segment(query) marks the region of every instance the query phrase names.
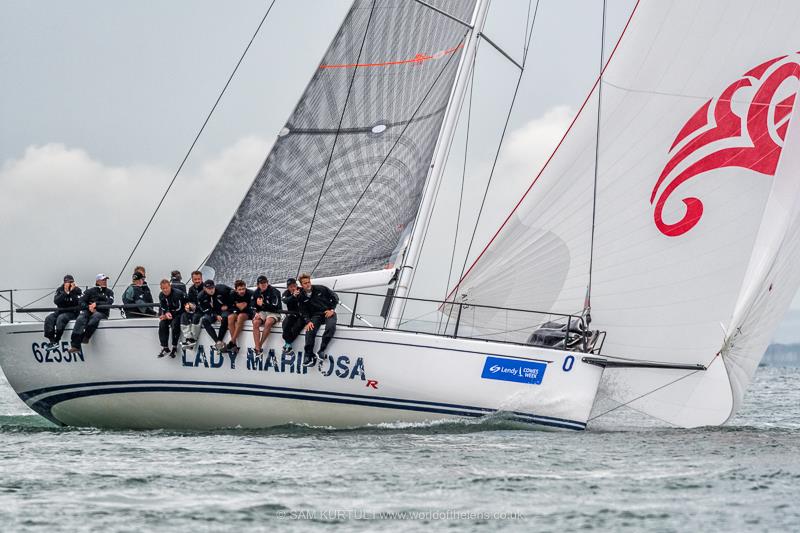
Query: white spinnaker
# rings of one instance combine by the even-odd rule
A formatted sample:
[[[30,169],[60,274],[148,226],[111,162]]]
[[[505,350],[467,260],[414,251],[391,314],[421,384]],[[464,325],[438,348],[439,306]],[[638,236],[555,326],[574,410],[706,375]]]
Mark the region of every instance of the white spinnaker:
[[[764,162],[777,161],[797,82],[796,74],[782,77],[800,45],[796,30],[800,17],[800,5],[794,3],[730,1],[674,2],[643,0],[638,6],[604,74],[597,177],[597,203],[591,301],[593,327],[607,331],[605,354],[639,360],[710,365],[706,372],[624,369],[607,372],[612,386],[606,391],[613,399],[683,427],[721,423],[729,418],[736,404],[722,361],[717,357],[730,330],[742,287],[753,282],[747,273],[776,171]],[[579,313],[588,284],[596,114],[596,106],[587,106],[523,203],[462,282],[457,292],[476,304],[509,305],[501,274],[515,272],[514,298],[536,308],[535,286],[548,279],[558,283],[550,257],[536,248],[537,235],[554,235],[569,249],[566,277],[548,311]],[[763,130],[751,131],[764,109],[767,133],[778,151],[764,149]],[[761,354],[741,355],[730,349],[721,356],[736,361],[757,361]],[[743,372],[733,391],[740,398],[751,373]],[[760,89],[776,77],[783,79],[766,98]],[[536,228],[526,240],[526,228]]]
[[[736,310],[728,341],[722,351],[733,393],[734,411],[738,407],[776,328],[783,317],[800,284],[800,115],[800,110],[796,106],[786,142],[755,249],[743,293]]]

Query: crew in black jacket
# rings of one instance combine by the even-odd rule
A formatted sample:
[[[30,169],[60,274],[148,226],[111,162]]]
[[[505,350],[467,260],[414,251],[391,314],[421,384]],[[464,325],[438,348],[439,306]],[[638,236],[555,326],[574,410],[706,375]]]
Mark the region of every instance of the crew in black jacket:
[[[183,333],[184,341],[180,347],[187,349],[193,349],[200,334],[200,323],[203,315],[197,308],[199,295],[203,292],[203,277],[201,271],[195,271],[191,273],[191,279],[192,283],[186,292],[186,302],[184,306],[184,312],[181,317],[181,328]]]
[[[227,351],[235,354],[239,352],[238,341],[238,337],[242,330],[246,321],[253,319],[254,311],[252,306],[253,296],[253,291],[247,289],[246,283],[242,280],[236,280],[234,284],[234,290],[231,295],[232,306],[230,315],[228,317],[228,327],[230,331],[230,341],[226,347]]]
[[[170,283],[173,289],[177,289],[181,291],[185,296],[187,293],[187,289],[186,285],[182,281],[182,276],[179,270],[171,270],[171,276]]]
[[[163,357],[168,354],[173,358],[177,355],[177,346],[180,335],[180,316],[183,312],[184,306],[186,302],[184,293],[173,287],[169,280],[163,279],[160,283],[161,292],[159,296],[159,338],[161,345],[161,351],[157,357]],[[168,345],[171,330],[171,336],[172,346],[171,351]]]
[[[262,275],[257,278],[257,286],[253,293],[253,298],[252,305],[254,310],[253,325],[253,332],[255,352],[260,355],[263,352],[262,347],[270,333],[273,326],[277,323],[281,321],[282,304],[280,291],[274,287],[270,285],[267,277]],[[263,335],[261,331],[262,324],[264,328]]]
[[[300,290],[294,278],[289,278],[286,283],[287,288],[282,294],[282,300],[285,305],[288,312],[283,319],[282,326],[283,331],[282,336],[284,341],[283,352],[288,353],[292,351],[292,344],[302,331],[306,323],[301,315],[299,302]]]
[[[225,348],[225,344],[223,340],[228,328],[228,317],[231,313],[232,301],[232,290],[229,286],[222,284],[215,285],[214,281],[209,279],[204,281],[203,285],[204,289],[198,296],[198,310],[202,316],[201,324],[211,338],[215,343],[217,349],[221,350]],[[220,322],[219,331],[215,332],[213,325],[218,321]]]
[[[320,353],[322,357],[326,357],[326,349],[335,332],[337,322],[335,309],[339,302],[338,296],[330,289],[321,285],[312,285],[310,275],[302,273],[299,278],[302,287],[299,298],[301,312],[306,321],[305,330],[306,339],[303,365],[310,366],[315,364],[317,359],[314,349],[317,331],[321,325],[325,324],[325,328],[320,347]]]
[[[58,310],[48,315],[45,320],[44,325],[44,336],[49,340],[51,344],[60,342],[62,336],[65,328],[69,321],[74,320],[78,317],[80,298],[82,294],[82,290],[76,286],[72,275],[66,274],[63,279],[63,285],[58,287],[53,300]]]
[[[106,307],[114,304],[114,292],[107,287],[108,276],[99,273],[96,277],[96,285],[88,289],[82,296],[80,300],[81,312],[74,325],[69,352],[74,353],[80,351],[80,344],[89,342],[91,337],[98,327],[101,320],[108,318],[110,310]]]

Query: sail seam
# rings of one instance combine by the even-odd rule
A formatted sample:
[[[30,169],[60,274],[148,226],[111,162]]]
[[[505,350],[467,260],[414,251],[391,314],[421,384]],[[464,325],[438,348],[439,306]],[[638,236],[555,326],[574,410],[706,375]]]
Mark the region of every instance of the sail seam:
[[[448,55],[452,55],[464,46],[461,44],[455,47],[435,53],[432,55],[427,55],[420,53],[411,58],[400,60],[371,63],[338,64],[328,65],[319,65],[320,69],[357,68],[365,68],[391,66],[407,64],[418,64],[430,60],[440,59]]]
[[[324,128],[301,128],[293,129],[290,124],[286,126],[289,131],[286,136],[299,135],[324,135],[337,134],[341,135],[348,134],[358,134],[371,133],[373,126],[369,126],[354,128],[328,129]],[[429,119],[437,116],[446,110],[446,106],[443,106],[427,114],[417,117],[419,118],[402,121],[391,122],[383,124],[387,129],[399,126],[403,126],[409,123],[413,120],[420,121]]]

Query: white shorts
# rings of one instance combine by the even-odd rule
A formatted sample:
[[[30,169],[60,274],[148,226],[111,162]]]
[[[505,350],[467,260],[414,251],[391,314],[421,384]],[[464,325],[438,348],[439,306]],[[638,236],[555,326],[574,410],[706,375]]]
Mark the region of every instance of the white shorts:
[[[275,319],[275,323],[279,323],[281,320],[281,315],[276,313],[269,312],[263,311],[261,311],[257,313],[260,318],[264,321],[268,318],[273,318]]]

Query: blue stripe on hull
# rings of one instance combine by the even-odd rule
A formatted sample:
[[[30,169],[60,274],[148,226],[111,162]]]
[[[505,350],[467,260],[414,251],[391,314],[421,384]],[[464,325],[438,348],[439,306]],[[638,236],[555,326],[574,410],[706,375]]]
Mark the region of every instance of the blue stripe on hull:
[[[138,380],[126,381],[98,382],[41,388],[18,394],[23,400],[28,401],[42,394],[63,391],[40,400],[34,400],[29,404],[31,408],[46,418],[58,424],[63,425],[52,413],[52,408],[61,402],[77,398],[123,393],[158,392],[169,392],[225,394],[281,398],[305,401],[314,401],[423,412],[475,418],[499,412],[493,409],[480,407],[424,401],[378,397],[332,392],[246,384],[196,381],[160,381]],[[515,421],[552,427],[576,430],[585,430],[586,423],[565,419],[515,412],[510,413]],[[88,390],[67,390],[90,387]]]

